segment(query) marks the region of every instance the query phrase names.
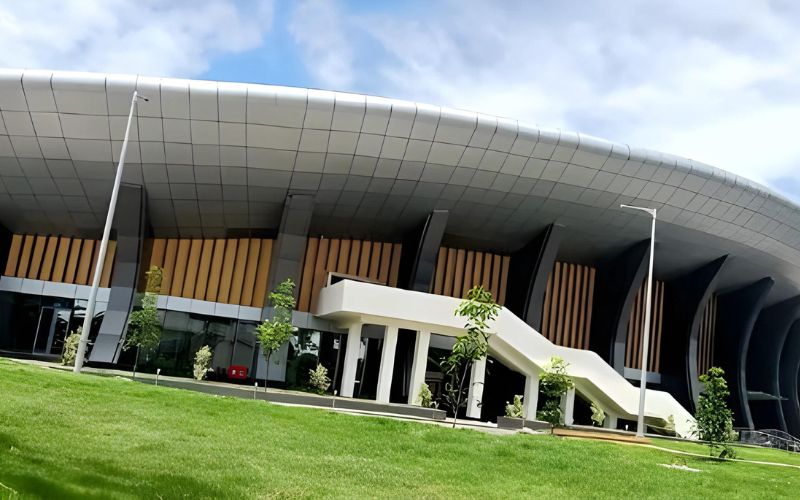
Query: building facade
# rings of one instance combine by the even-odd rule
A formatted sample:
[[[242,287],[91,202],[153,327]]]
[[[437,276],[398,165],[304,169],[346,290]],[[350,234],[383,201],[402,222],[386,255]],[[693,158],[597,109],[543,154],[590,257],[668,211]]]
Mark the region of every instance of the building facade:
[[[554,353],[568,359],[577,381],[574,420],[583,420],[590,400],[621,421],[635,416],[637,379],[648,371],[648,417],[653,425],[692,411],[701,388],[697,377],[713,365],[726,369],[737,427],[782,429],[799,436],[798,374],[800,355],[800,207],[761,185],[691,160],[509,119],[385,98],[308,89],[120,75],[6,70],[0,72],[0,253],[0,351],[16,355],[59,356],[66,334],[81,324],[133,90],[150,98],[137,108],[92,334],[91,363],[129,365],[131,354],[122,350],[126,322],[150,265],[164,269],[159,307],[163,323],[162,342],[144,368],[188,376],[195,351],[204,344],[214,348],[214,378],[228,380],[233,375],[301,388],[318,362],[327,367],[339,395],[413,404],[423,380],[436,392],[444,381],[436,362],[449,348],[461,325],[453,317],[454,304],[474,285],[484,285],[504,308],[488,361],[473,367],[468,416],[493,420],[512,395],[525,393],[528,409],[536,409],[538,372]],[[267,292],[287,277],[297,284],[296,336],[266,364],[253,337],[254,326],[269,314]],[[649,218],[618,208],[622,203],[658,209],[651,329],[644,332],[646,262],[649,257]],[[641,362],[644,335],[650,339],[650,358]]]

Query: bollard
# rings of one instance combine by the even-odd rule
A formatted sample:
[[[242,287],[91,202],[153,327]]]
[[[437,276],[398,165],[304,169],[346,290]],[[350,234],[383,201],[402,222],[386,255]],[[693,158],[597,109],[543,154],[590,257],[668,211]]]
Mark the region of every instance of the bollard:
[[[159,367],[156,372],[155,385],[158,386],[158,383],[161,370]]]
[[[254,385],[253,399],[255,400],[257,397],[258,382],[256,381]]]

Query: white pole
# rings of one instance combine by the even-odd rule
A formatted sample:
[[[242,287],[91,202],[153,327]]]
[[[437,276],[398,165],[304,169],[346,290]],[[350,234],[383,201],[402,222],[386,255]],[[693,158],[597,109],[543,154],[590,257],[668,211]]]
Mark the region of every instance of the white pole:
[[[94,314],[97,294],[101,275],[104,264],[111,228],[115,211],[126,155],[132,118],[138,97],[138,91],[133,91],[130,110],[113,188],[103,234],[93,277],[92,285],[86,308],[84,321],[81,335],[75,358],[74,373],[80,373],[83,365],[91,326]]]
[[[640,391],[638,416],[636,437],[644,437],[645,424],[644,423],[644,416],[646,389],[646,379],[648,368],[650,327],[651,319],[651,304],[653,277],[654,254],[655,238],[655,230],[657,214],[656,209],[652,209],[625,205],[621,205],[621,207],[634,209],[644,211],[650,214],[652,218],[651,229],[649,264],[647,283],[646,289],[645,318],[643,336],[640,381]]]

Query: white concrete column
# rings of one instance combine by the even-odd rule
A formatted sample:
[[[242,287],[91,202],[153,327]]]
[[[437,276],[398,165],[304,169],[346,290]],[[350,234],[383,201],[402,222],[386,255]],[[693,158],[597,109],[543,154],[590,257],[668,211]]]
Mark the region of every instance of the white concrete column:
[[[573,424],[574,420],[574,412],[575,390],[574,388],[570,388],[567,392],[561,399],[561,407],[563,418],[563,423],[568,426]]]
[[[606,414],[606,417],[603,423],[603,427],[605,428],[612,429],[616,429],[617,427],[617,417],[613,415],[609,414]]]
[[[398,333],[398,327],[387,325],[385,328],[379,372],[376,401],[382,403],[389,403],[395,356]]]
[[[420,405],[418,400],[420,389],[425,380],[427,361],[430,339],[430,332],[426,331],[418,331],[416,337],[415,345],[412,364],[410,385],[408,393],[408,404],[413,405]]]
[[[526,376],[523,400],[523,414],[525,419],[532,420],[536,420],[536,411],[538,403],[539,383],[539,373],[534,373],[536,374]]]
[[[480,406],[482,399],[484,385],[486,365],[486,359],[485,357],[473,363],[471,371],[468,391],[468,396],[466,410],[467,417],[479,419],[481,416],[481,410]]]
[[[361,345],[361,334],[362,324],[357,323],[349,325],[347,337],[345,355],[342,374],[341,389],[341,396],[346,397],[353,397],[355,381]]]

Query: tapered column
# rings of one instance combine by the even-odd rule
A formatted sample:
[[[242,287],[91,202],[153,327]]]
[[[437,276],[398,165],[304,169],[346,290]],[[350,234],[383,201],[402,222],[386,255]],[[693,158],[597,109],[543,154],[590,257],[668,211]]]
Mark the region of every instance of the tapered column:
[[[361,345],[361,334],[362,324],[356,323],[348,327],[347,339],[341,385],[341,396],[346,397],[353,397],[356,374]]]
[[[603,427],[609,429],[616,429],[617,427],[617,417],[614,415],[607,414],[605,419],[603,423]]]
[[[382,403],[389,403],[390,395],[392,380],[398,332],[397,326],[386,326],[384,335],[378,381],[376,401]]]
[[[539,373],[526,376],[523,401],[523,413],[525,419],[532,420],[536,420],[536,412],[538,403],[539,383]]]
[[[398,287],[423,292],[429,292],[432,282],[438,253],[446,227],[449,214],[448,210],[433,210],[428,216],[423,224],[404,238],[400,264]]]
[[[427,361],[430,339],[430,332],[426,331],[417,331],[412,364],[410,385],[408,393],[408,404],[415,405],[419,405],[419,395],[420,389],[425,380]]]
[[[480,419],[481,415],[481,400],[482,402],[486,365],[486,358],[483,358],[473,363],[470,375],[470,386],[469,384],[466,412],[467,417],[471,418]]]
[[[575,394],[575,390],[576,389],[572,388],[567,391],[567,393],[561,397],[561,407],[563,419],[563,423],[568,426],[573,424],[574,420],[574,410]]]

